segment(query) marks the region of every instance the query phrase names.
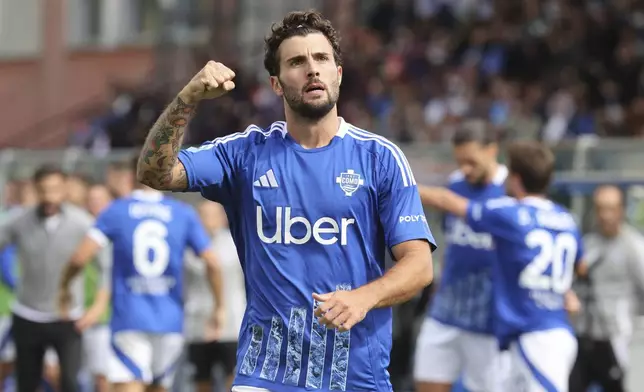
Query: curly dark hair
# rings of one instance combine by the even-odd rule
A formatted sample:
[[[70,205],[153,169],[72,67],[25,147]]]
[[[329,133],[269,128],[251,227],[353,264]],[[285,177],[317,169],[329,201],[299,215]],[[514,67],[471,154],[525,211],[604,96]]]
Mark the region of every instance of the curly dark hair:
[[[332,47],[335,61],[337,65],[342,65],[342,59],[340,49],[340,36],[333,27],[331,22],[327,19],[318,11],[312,10],[310,11],[295,11],[288,13],[280,23],[274,23],[271,28],[271,34],[265,38],[265,48],[264,65],[270,76],[277,76],[280,71],[278,50],[283,41],[294,36],[304,36],[314,33],[322,33],[328,40]]]

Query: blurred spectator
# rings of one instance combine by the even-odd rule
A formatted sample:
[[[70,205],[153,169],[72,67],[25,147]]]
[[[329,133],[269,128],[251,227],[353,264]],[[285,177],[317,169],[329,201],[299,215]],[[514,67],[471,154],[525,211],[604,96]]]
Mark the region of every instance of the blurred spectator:
[[[134,181],[135,174],[132,167],[131,162],[113,162],[109,164],[106,173],[106,185],[112,194],[114,198],[124,197],[130,194],[133,190],[132,185]]]
[[[88,212],[93,216],[96,217],[112,202],[112,195],[110,191],[106,185],[100,184],[94,184],[88,187],[87,194],[87,203],[86,203]]]
[[[67,176],[65,183],[66,195],[66,200],[71,203],[80,208],[85,209],[87,202],[87,194],[89,186],[89,181],[83,176],[79,174],[72,174]]]
[[[94,392],[106,392],[110,390],[107,378],[107,355],[111,353],[109,319],[110,313],[105,311],[96,324],[83,331],[83,338],[84,364],[93,378]],[[97,264],[101,261],[97,259],[88,264],[83,271],[85,286],[85,309],[89,310],[95,305],[98,296],[105,296],[104,300],[108,301],[111,282],[107,273],[110,267]],[[88,187],[86,194],[86,206],[88,211],[93,217],[97,217],[112,201],[112,196],[108,188],[102,184],[94,184]],[[103,279],[101,282],[101,270]],[[113,253],[110,248],[109,254]]]
[[[644,129],[644,1],[560,0],[496,0],[410,0],[404,1],[382,0],[363,7],[370,14],[361,16],[364,23],[349,24],[343,31],[344,73],[339,113],[352,123],[400,141],[446,141],[457,124],[471,117],[484,117],[508,138],[541,138],[552,143],[574,138],[600,136],[639,137]],[[257,80],[255,71],[233,67],[237,73],[235,90],[224,99],[202,103],[187,135],[186,144],[195,144],[240,130],[250,123],[266,124],[281,118],[280,102],[264,81]],[[128,146],[142,142],[141,137],[169,98],[157,91],[118,87],[108,113],[89,122],[108,133],[113,147]],[[189,63],[206,64],[211,48],[200,48]]]
[[[579,341],[579,348],[577,360],[571,376],[570,392],[586,392],[590,384],[597,383],[607,392],[619,392],[624,390],[625,374],[628,364],[629,346],[634,327],[634,319],[641,299],[636,295],[644,290],[644,237],[634,228],[624,222],[624,202],[622,193],[618,188],[611,186],[603,186],[594,191],[594,204],[597,229],[584,237],[585,259],[588,266],[588,274],[577,283],[575,289],[582,303],[582,311],[576,316],[575,327]]]

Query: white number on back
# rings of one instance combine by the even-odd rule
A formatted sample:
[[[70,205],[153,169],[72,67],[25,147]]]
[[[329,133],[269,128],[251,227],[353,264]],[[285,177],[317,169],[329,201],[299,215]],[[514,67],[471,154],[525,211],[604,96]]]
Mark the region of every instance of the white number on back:
[[[159,221],[153,220],[147,220],[140,223],[133,232],[133,260],[135,268],[141,276],[149,278],[159,277],[164,273],[169,263],[170,250],[166,239],[168,234],[167,227]]]
[[[519,277],[519,283],[521,287],[532,290],[550,291],[555,293],[562,294],[569,290],[571,286],[573,277],[573,269],[578,246],[575,236],[570,233],[561,233],[554,235],[547,231],[542,229],[537,229],[529,232],[525,239],[526,244],[531,248],[539,248],[539,252],[535,258],[524,268]],[[547,273],[548,266],[551,266],[551,271],[549,275]]]

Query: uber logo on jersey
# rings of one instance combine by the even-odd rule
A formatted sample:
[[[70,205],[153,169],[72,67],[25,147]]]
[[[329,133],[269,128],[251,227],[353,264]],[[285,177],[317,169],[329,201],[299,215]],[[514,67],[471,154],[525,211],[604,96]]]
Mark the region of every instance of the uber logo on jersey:
[[[274,234],[270,236],[264,232],[264,212],[260,206],[256,206],[256,228],[258,236],[262,242],[270,244],[290,244],[299,245],[307,243],[311,240],[323,245],[332,245],[339,241],[341,245],[346,246],[348,242],[347,238],[348,236],[349,227],[355,223],[355,218],[341,218],[339,221],[331,217],[321,217],[313,222],[303,216],[293,216],[291,207],[287,206],[279,206],[275,208],[274,215],[270,211],[266,211],[267,221],[274,222]]]

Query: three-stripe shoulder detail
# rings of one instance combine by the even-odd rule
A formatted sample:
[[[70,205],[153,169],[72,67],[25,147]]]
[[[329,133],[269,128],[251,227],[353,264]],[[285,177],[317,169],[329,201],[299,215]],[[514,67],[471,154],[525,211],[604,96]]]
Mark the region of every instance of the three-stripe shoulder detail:
[[[349,124],[348,124],[346,135],[347,135],[360,142],[368,142],[375,143],[382,147],[391,153],[400,171],[403,184],[404,187],[412,186],[416,185],[416,181],[408,161],[401,149],[394,143],[382,136],[366,131]]]
[[[276,122],[271,125],[271,127],[265,130],[255,125],[251,125],[246,128],[245,131],[235,133],[209,141],[198,147],[193,147],[186,149],[189,151],[194,152],[211,149],[220,145],[229,143],[235,140],[246,139],[258,133],[262,135],[266,138],[270,137],[275,132],[284,133],[284,124],[281,122]]]

